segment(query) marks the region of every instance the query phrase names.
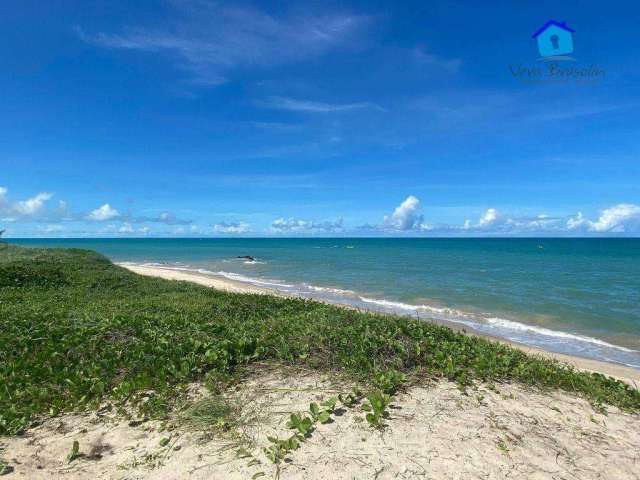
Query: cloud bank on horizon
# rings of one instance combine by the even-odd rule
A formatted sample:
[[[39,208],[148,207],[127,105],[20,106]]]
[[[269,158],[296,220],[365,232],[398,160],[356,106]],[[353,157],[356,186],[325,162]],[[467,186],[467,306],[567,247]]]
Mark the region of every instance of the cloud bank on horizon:
[[[555,235],[560,236],[605,235],[640,236],[640,205],[622,203],[602,209],[597,218],[588,219],[580,212],[562,217],[552,217],[542,214],[532,217],[516,217],[489,207],[475,222],[467,218],[461,225],[427,223],[420,200],[411,194],[388,215],[384,215],[380,224],[346,225],[342,217],[332,220],[312,220],[278,217],[267,226],[262,228],[244,221],[223,221],[209,225],[198,225],[189,220],[178,219],[171,213],[164,211],[156,216],[122,214],[108,203],[99,206],[87,213],[73,212],[63,199],[54,207],[47,204],[55,196],[44,191],[24,200],[10,201],[7,187],[0,187],[0,225],[7,229],[7,236],[33,235],[80,236],[146,236],[150,235],[169,236],[231,236],[236,235],[255,236],[339,235],[390,236],[438,236],[442,235],[465,236]],[[91,230],[89,224],[106,224],[102,229]],[[166,226],[175,226],[167,231]],[[37,229],[29,230],[34,224]]]

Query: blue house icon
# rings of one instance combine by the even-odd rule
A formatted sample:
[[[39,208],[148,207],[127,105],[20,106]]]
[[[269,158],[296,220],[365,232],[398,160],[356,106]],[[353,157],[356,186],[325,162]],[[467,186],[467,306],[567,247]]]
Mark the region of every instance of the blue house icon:
[[[532,38],[537,39],[538,48],[539,52],[542,57],[559,56],[571,54],[573,51],[573,39],[572,35],[575,31],[567,26],[566,22],[558,22],[554,20],[550,20],[533,34]]]

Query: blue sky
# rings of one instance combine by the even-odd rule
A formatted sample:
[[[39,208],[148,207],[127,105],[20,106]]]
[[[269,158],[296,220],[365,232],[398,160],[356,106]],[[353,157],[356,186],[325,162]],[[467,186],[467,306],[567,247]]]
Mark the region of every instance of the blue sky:
[[[221,2],[198,0],[36,2],[23,0],[0,4],[0,190],[0,226],[11,236],[461,235],[638,235],[640,231],[640,63],[637,24],[640,8],[632,2],[608,3],[606,13],[601,2],[509,1],[359,2]],[[513,72],[546,68],[530,35],[549,19],[564,20],[574,29],[574,61],[559,62],[561,68],[583,73],[528,79]]]

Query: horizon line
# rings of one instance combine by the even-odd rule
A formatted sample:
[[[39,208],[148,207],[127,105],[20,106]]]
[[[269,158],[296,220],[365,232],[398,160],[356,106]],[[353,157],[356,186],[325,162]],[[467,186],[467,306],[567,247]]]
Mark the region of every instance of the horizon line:
[[[579,236],[563,235],[565,236],[512,236],[500,235],[466,236],[462,235],[456,236],[418,236],[414,235],[396,236],[375,235],[367,236],[323,236],[317,235],[279,236],[244,236],[238,235],[216,236],[124,236],[96,237],[92,236],[82,237],[4,237],[0,242],[9,243],[8,240],[135,240],[184,240],[231,239],[348,239],[462,239],[640,239],[640,235],[631,235],[619,234],[617,235],[601,235]]]

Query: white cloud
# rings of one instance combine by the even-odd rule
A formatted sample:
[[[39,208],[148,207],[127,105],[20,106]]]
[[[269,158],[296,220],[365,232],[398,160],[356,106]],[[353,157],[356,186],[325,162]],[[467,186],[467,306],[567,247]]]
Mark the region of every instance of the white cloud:
[[[20,201],[11,204],[7,199],[8,189],[4,187],[0,187],[0,213],[7,215],[14,221],[23,217],[32,217],[40,215],[43,212],[46,202],[52,198],[53,194],[46,192],[41,192],[30,198]]]
[[[240,234],[248,232],[250,228],[249,224],[242,222],[224,222],[217,224],[213,225],[213,230],[215,233],[232,234]]]
[[[273,221],[271,227],[272,230],[281,232],[288,231],[306,231],[310,230],[311,222],[303,220],[291,218],[287,219],[281,217]]]
[[[534,217],[513,217],[501,214],[495,208],[489,208],[480,218],[477,224],[473,226],[466,222],[463,230],[475,230],[487,233],[511,234],[534,233],[556,234],[560,235],[581,233],[585,234],[589,233],[602,234],[608,233],[615,234],[629,234],[640,233],[640,206],[632,204],[626,204],[622,203],[602,210],[596,220],[590,220],[580,212],[575,215],[567,217],[552,217],[545,214],[540,214]]]
[[[568,218],[566,224],[566,228],[569,230],[577,230],[585,228],[588,228],[590,222],[583,216],[582,212],[578,212],[576,216]]]
[[[269,230],[276,233],[335,233],[343,230],[343,219],[339,218],[334,221],[325,221],[319,222],[292,218],[286,219],[281,217],[273,221]]]
[[[43,193],[39,193],[33,197],[26,200],[17,202],[13,207],[13,209],[17,214],[27,216],[32,216],[40,212],[44,206],[45,202],[52,198],[52,194],[45,192],[41,192]]]
[[[596,232],[609,232],[613,233],[636,232],[640,231],[640,206],[631,204],[619,204],[602,211],[600,216],[596,222],[589,222],[589,230]]]
[[[85,41],[107,48],[133,50],[151,53],[167,53],[177,60],[178,66],[190,72],[194,82],[205,85],[217,85],[225,82],[227,75],[240,68],[257,67],[266,67],[294,62],[315,57],[340,46],[349,45],[369,23],[368,17],[343,13],[319,14],[315,12],[293,15],[270,15],[254,8],[231,5],[222,5],[217,2],[182,1],[172,3],[176,10],[164,14],[169,19],[166,25],[159,27],[144,27],[130,28],[119,34],[101,33],[89,35],[78,29],[79,36]]]
[[[126,222],[118,229],[119,233],[129,234],[134,233],[134,230],[131,224]]]
[[[331,221],[312,222],[311,227],[312,229],[321,231],[329,233],[332,232],[338,232],[344,229],[343,223],[344,223],[342,218],[338,218],[337,220]]]
[[[493,225],[497,222],[499,218],[497,210],[493,208],[489,208],[480,218],[478,224],[479,227],[487,227]]]
[[[561,226],[562,219],[558,218],[552,218],[545,214],[541,214],[536,217],[532,219],[524,219],[524,226],[529,229],[534,230],[555,229]],[[516,221],[516,225],[518,224]]]
[[[462,230],[479,232],[491,234],[493,233],[506,235],[511,234],[543,232],[544,233],[562,233],[562,218],[552,217],[545,214],[539,214],[533,217],[511,216],[504,214],[493,208],[488,208],[480,217],[476,225],[472,225],[468,219],[462,228]]]
[[[580,212],[575,216],[567,218],[566,227],[568,231],[575,231],[601,233],[640,233],[640,206],[632,204],[626,204],[622,203],[602,210],[597,220],[589,220]]]
[[[421,213],[421,207],[419,199],[412,195],[410,195],[397,207],[391,215],[384,217],[384,223],[383,227],[389,229],[402,231],[421,230],[429,230],[431,227],[423,223],[424,221],[424,217]]]
[[[143,226],[138,229],[138,232],[144,235],[148,234],[150,231],[149,227],[145,226]]]
[[[95,221],[105,221],[113,219],[120,216],[119,212],[113,208],[107,203],[98,208],[94,210],[88,215],[88,219]]]
[[[276,109],[312,113],[326,113],[341,112],[365,109],[372,109],[384,111],[382,107],[369,102],[364,102],[345,104],[332,104],[307,100],[302,100],[283,97],[271,97],[266,101],[257,103],[260,106]]]

